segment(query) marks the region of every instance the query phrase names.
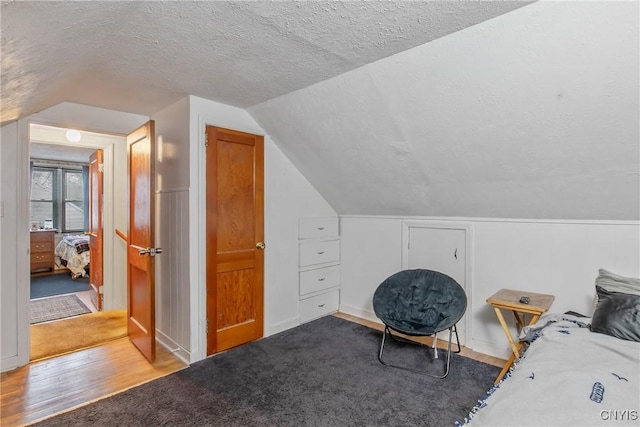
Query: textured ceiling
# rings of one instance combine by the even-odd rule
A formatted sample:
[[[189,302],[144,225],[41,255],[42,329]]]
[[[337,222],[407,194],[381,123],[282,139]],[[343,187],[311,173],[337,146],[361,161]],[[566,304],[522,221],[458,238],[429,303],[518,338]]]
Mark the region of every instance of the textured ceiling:
[[[339,214],[447,216],[510,218],[639,220],[640,214],[640,89],[639,2],[566,2],[542,1],[284,96],[253,106],[248,111]]]
[[[63,101],[68,101],[121,111],[150,115],[182,97],[189,94],[245,108],[327,79],[393,54],[422,44],[526,5],[527,1],[405,1],[285,2],[207,1],[203,2],[85,1],[44,2],[30,1],[4,1],[0,10],[1,52],[1,122],[5,123],[28,115]]]

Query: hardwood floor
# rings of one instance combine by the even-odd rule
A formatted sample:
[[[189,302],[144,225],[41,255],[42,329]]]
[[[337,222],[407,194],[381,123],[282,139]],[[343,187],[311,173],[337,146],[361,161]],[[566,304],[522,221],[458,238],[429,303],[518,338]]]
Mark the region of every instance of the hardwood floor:
[[[127,339],[123,338],[100,346],[37,362],[0,375],[0,425],[5,426],[24,425],[111,395],[182,369],[187,366],[161,346],[157,347],[157,358],[155,364],[149,364]],[[461,354],[473,359],[500,367],[504,366],[505,360],[478,353],[463,347]],[[335,313],[338,317],[382,331],[382,325],[377,323],[341,313]]]
[[[506,362],[506,360],[477,352],[463,346],[460,355],[485,363],[502,368]],[[342,313],[336,313],[335,316],[361,324],[368,327],[382,331],[383,329],[383,325],[379,323],[374,322],[357,317]],[[420,338],[405,336],[407,338],[428,345],[432,345],[432,340],[429,338]],[[442,341],[439,341],[438,349],[441,347],[446,348],[446,343]],[[453,348],[455,350],[455,342]]]
[[[15,370],[0,374],[0,425],[5,426],[24,425],[99,399],[166,375],[184,368],[187,366],[161,346],[157,348],[156,362],[150,365],[126,337],[92,348],[33,363]]]

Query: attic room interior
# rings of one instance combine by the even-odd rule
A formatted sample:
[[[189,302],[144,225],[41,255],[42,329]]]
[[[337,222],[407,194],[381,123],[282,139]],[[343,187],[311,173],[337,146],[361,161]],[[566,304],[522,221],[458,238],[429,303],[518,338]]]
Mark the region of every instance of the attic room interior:
[[[2,1],[0,11],[1,60],[0,227],[1,424],[15,425],[638,425],[640,386],[640,1],[251,1],[50,2]],[[97,168],[91,200],[108,200],[105,210],[91,204],[91,258],[104,260],[89,279],[104,312],[127,310],[127,337],[52,358],[31,361],[30,286],[33,259],[30,156],[45,134],[61,136],[77,130],[86,143],[105,150],[104,166]]]

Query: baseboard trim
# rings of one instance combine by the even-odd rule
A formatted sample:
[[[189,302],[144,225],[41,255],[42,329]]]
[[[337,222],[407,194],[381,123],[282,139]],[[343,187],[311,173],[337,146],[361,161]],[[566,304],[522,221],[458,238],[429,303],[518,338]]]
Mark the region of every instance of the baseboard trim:
[[[300,318],[297,316],[292,318],[270,325],[267,332],[268,333],[264,336],[268,336],[276,334],[295,327],[300,325]]]
[[[185,364],[190,365],[191,363],[191,353],[186,350],[179,345],[173,340],[161,331],[156,330],[156,342],[161,345],[171,353]]]
[[[357,307],[344,304],[340,304],[339,308],[339,312],[350,315],[354,316],[370,321],[380,324],[383,324],[373,311],[368,310],[364,310]]]
[[[0,361],[0,372],[4,372],[13,370],[17,368],[18,366],[18,357],[16,356],[12,356],[4,358]]]
[[[488,342],[483,340],[471,339],[467,347],[477,352],[503,359],[508,359],[511,353],[509,348],[502,345],[497,345],[497,344]]]

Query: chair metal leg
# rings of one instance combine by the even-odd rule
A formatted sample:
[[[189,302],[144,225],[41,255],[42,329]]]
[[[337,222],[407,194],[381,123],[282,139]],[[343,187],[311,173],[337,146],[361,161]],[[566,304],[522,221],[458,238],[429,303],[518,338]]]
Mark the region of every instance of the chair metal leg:
[[[458,350],[454,353],[460,353],[461,349],[457,332],[455,329],[455,325],[449,329],[449,336],[447,348],[447,357],[445,365],[445,370],[443,375],[435,375],[429,372],[413,369],[408,367],[386,363],[383,358],[383,354],[387,333],[388,333],[390,337],[396,341],[411,343],[411,344],[423,346],[423,344],[404,339],[400,339],[400,337],[394,337],[389,327],[385,325],[385,328],[383,332],[381,342],[378,358],[381,363],[386,366],[393,367],[441,379],[445,378],[448,374],[450,369],[452,336],[455,330],[458,348]]]
[[[457,346],[458,350],[453,352],[455,353],[460,353],[461,351],[461,347],[458,334],[456,325],[455,324],[452,328],[454,333],[455,333]]]

